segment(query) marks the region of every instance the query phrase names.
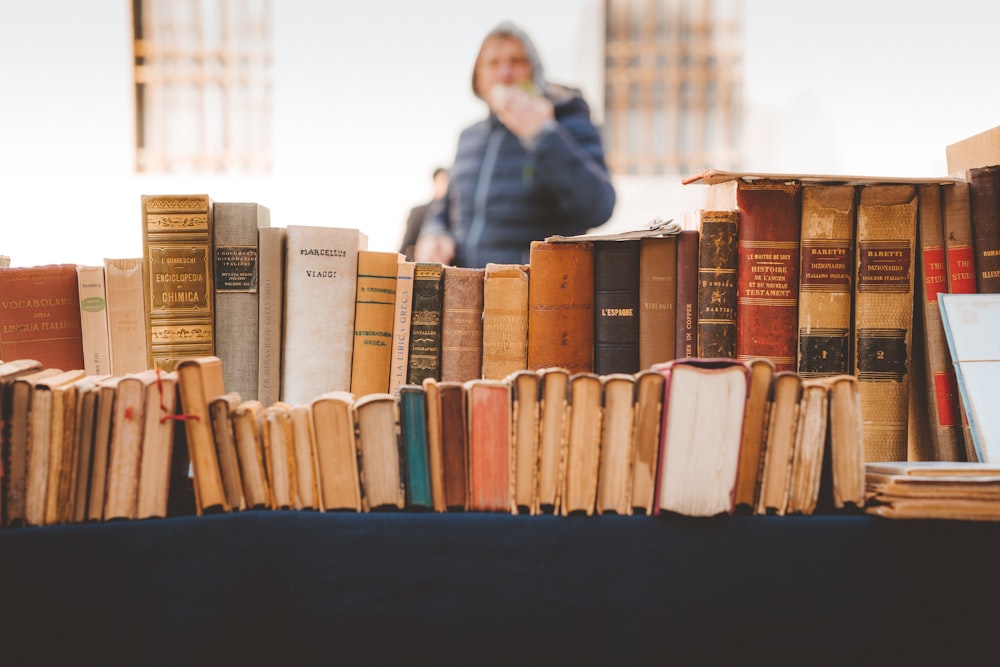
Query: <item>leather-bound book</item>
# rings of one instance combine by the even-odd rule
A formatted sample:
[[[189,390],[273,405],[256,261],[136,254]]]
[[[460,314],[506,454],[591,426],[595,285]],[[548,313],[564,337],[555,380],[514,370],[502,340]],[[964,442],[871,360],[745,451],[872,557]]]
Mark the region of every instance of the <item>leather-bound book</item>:
[[[258,260],[259,264],[258,301],[258,373],[257,398],[264,407],[279,401],[281,393],[281,367],[284,313],[284,287],[285,277],[286,231],[284,227],[262,227],[258,233]]]
[[[639,369],[648,369],[655,363],[673,360],[676,354],[677,252],[677,235],[660,236],[640,239],[639,274]]]
[[[736,358],[742,360],[758,357],[769,357],[779,371],[796,369],[801,217],[801,187],[797,181],[735,178],[708,186],[706,209],[735,209],[739,211],[738,267]]]
[[[394,395],[386,393],[361,396],[355,402],[355,428],[361,485],[362,504],[365,511],[389,510],[402,510],[405,506],[405,476],[403,456],[401,451],[398,424],[398,409]]]
[[[328,511],[339,510],[361,511],[361,506],[353,409],[354,397],[348,392],[338,391],[323,394],[311,401],[311,415],[315,440],[321,501],[323,508]]]
[[[38,360],[45,367],[64,369],[84,369],[79,289],[76,264],[60,264],[0,269],[0,358],[8,361],[28,358]]]
[[[469,510],[477,512],[512,512],[510,388],[503,380],[473,379],[465,383],[468,421]]]
[[[401,260],[397,263],[396,286],[396,292],[394,300],[392,351],[388,388],[388,393],[394,393],[399,386],[406,384],[409,368],[409,349],[412,309],[413,305],[413,289],[415,262],[407,260]]]
[[[623,373],[633,373],[639,371],[639,269],[640,241],[636,239],[616,241],[603,240],[594,242],[594,362],[594,372],[598,374]]]
[[[443,278],[444,268],[442,264],[430,262],[419,262],[415,265],[413,287],[413,306],[411,316],[407,384],[421,384],[426,377],[441,379],[441,341],[442,329],[441,320],[443,304]]]
[[[414,510],[433,510],[432,488],[428,454],[428,437],[427,396],[423,385],[407,385],[400,386],[397,392],[401,445],[403,453],[406,497],[406,508]]]
[[[143,270],[146,326],[149,342],[147,367],[171,371],[180,359],[214,356],[214,293],[212,244],[213,234],[213,211],[210,196],[203,195],[142,195],[141,200],[142,233],[144,266]]]
[[[489,263],[485,268],[483,291],[482,337],[483,357],[482,377],[486,379],[501,379],[516,371],[527,368],[529,274],[528,265]]]
[[[802,187],[800,274],[798,313],[798,350],[797,369],[802,377],[813,377],[851,372],[851,310],[853,299],[853,272],[855,205],[855,187],[850,184],[807,184]]]
[[[677,249],[676,309],[675,335],[676,351],[675,358],[680,359],[697,357],[697,310],[698,256],[699,234],[698,229],[684,229],[678,234]]]
[[[484,285],[485,269],[448,266],[443,268],[443,287],[441,325],[441,380],[463,382],[481,377],[483,353],[484,309]]]
[[[703,358],[735,358],[736,341],[737,249],[739,214],[734,210],[716,211],[701,210],[699,216],[698,275],[697,298],[697,356]]]
[[[855,361],[853,373],[858,379],[861,398],[865,460],[869,462],[906,460],[910,374],[909,370],[914,291],[913,282],[918,199],[914,185],[862,185],[858,208],[855,293]]]
[[[149,368],[149,339],[146,328],[143,274],[143,258],[104,258],[104,266],[107,296],[107,314],[110,343],[111,365],[109,373],[115,375],[141,372]]]
[[[610,374],[601,377],[602,389],[602,415],[597,484],[596,511],[600,513],[614,513],[627,516],[632,513],[632,477],[635,446],[636,380],[633,374]]]
[[[969,169],[967,174],[970,196],[970,208],[977,290],[978,293],[1000,293],[1000,165],[991,165]]]
[[[551,367],[563,367],[571,373],[593,371],[594,332],[594,244],[587,241],[557,242],[533,241],[530,248],[529,315],[527,368],[535,370]]]
[[[202,514],[215,510],[227,511],[231,509],[227,501],[214,440],[209,409],[209,404],[212,399],[224,393],[221,363],[218,357],[208,356],[181,360],[176,365],[180,400],[187,445],[194,477],[194,485],[197,513]]]
[[[640,371],[636,376],[634,451],[632,481],[632,511],[647,514],[652,514],[657,457],[659,448],[663,398],[664,376],[650,368]]]
[[[394,332],[395,300],[397,265],[402,256],[398,253],[364,250],[359,250],[358,255],[357,285],[350,392],[356,396],[362,396],[371,393],[387,393],[392,359],[392,343]]]
[[[111,365],[105,275],[104,265],[77,267],[81,318],[81,341],[84,353],[84,369],[88,375],[110,374]]]

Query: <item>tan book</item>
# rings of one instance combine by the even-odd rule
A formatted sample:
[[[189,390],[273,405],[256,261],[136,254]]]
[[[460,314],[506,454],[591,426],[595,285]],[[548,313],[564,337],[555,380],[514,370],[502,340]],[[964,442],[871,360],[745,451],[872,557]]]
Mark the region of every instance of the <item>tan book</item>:
[[[81,340],[83,348],[84,369],[88,375],[110,374],[111,364],[105,277],[104,266],[77,266],[79,292],[81,331]]]
[[[855,376],[846,374],[825,379],[829,386],[829,425],[830,457],[832,473],[832,496],[834,509],[843,509],[849,506],[861,509],[864,505],[864,472],[865,464],[862,429],[862,407],[858,381]]]
[[[513,508],[516,513],[531,513],[533,508],[537,483],[538,465],[539,405],[539,377],[536,371],[521,369],[505,378],[511,389],[513,466],[514,478],[514,497]]]
[[[96,426],[96,416],[97,398],[101,382],[111,376],[88,376],[76,382],[76,427],[74,437],[74,449],[76,460],[73,469],[71,510],[67,522],[80,523],[87,519],[89,492],[91,477],[91,459],[93,451]]]
[[[407,260],[401,260],[397,263],[396,284],[396,291],[394,303],[392,352],[388,388],[388,393],[393,393],[407,381],[409,362],[409,343],[413,302],[413,287],[415,262]]]
[[[463,386],[467,397],[469,488],[469,510],[479,512],[511,512],[513,499],[512,488],[513,477],[512,472],[510,405],[510,388],[504,381],[481,379],[468,380]]]
[[[5,525],[17,527],[25,524],[26,492],[28,473],[29,444],[32,414],[31,409],[34,386],[62,373],[62,369],[46,368],[18,375],[11,381],[5,401],[9,406],[5,416],[9,423],[8,429],[6,458],[4,462],[6,495],[5,502]]]
[[[0,255],[0,268],[6,268],[10,267],[11,260],[10,256],[4,255]]]
[[[64,369],[84,369],[77,266],[73,264],[59,264],[27,267],[9,268],[0,271],[0,345],[0,359],[13,360],[30,358],[38,360],[44,367]]]
[[[384,509],[403,509],[405,505],[404,471],[400,455],[398,431],[398,412],[394,396],[388,393],[361,396],[355,401],[356,439],[361,482],[363,507],[366,512]]]
[[[501,379],[519,370],[527,368],[528,307],[529,281],[528,265],[519,264],[501,264],[489,263],[485,268],[483,284],[482,341],[483,364],[482,377],[488,379]]]
[[[587,241],[565,242],[545,242],[533,241],[530,248],[529,314],[527,368],[537,370],[550,367],[561,367],[572,373],[593,372],[594,332],[594,243]]]
[[[441,323],[441,380],[463,382],[481,377],[483,353],[484,281],[485,269],[445,266],[443,273],[443,289]]]
[[[289,404],[304,404],[326,391],[350,390],[355,324],[354,318],[357,283],[358,251],[367,249],[368,237],[358,229],[306,226],[287,226],[284,337],[282,352],[282,383],[281,400]]]
[[[756,510],[757,515],[771,513],[782,515],[786,512],[788,497],[788,483],[797,431],[802,379],[798,374],[790,371],[780,371],[775,374],[773,381],[772,395],[758,496]]]
[[[312,428],[311,409],[309,405],[297,405],[290,409],[293,439],[293,456],[295,463],[297,502],[297,509],[317,510],[321,508],[318,488],[316,450]]]
[[[49,478],[46,491],[46,503],[44,524],[49,525],[70,523],[73,519],[78,457],[78,448],[80,441],[80,431],[88,425],[80,423],[79,407],[79,394],[106,376],[85,375],[74,382],[56,387],[53,396],[53,421],[52,436],[50,440],[50,459]]]
[[[227,500],[214,440],[209,409],[209,404],[212,399],[224,393],[221,363],[218,357],[207,356],[181,360],[176,364],[177,378],[186,438],[194,479],[194,485],[197,513],[201,514],[218,509],[228,512],[231,508]]]
[[[240,471],[243,484],[243,494],[247,509],[267,509],[273,506],[270,484],[264,459],[263,424],[265,408],[259,400],[246,400],[234,409],[232,417],[234,434],[240,463]]]
[[[662,421],[664,378],[661,373],[648,369],[636,373],[635,425],[634,434],[634,450],[632,482],[632,510],[647,514],[652,514],[656,471]]]
[[[630,374],[610,374],[602,377],[603,413],[600,441],[596,507],[598,513],[613,513],[629,516],[632,512],[632,476],[635,446],[635,423],[636,383],[635,376]]]
[[[553,367],[539,370],[539,427],[537,489],[532,513],[559,513],[564,477],[564,465],[568,434],[570,408],[569,403],[569,383],[570,373],[564,368]]]
[[[909,371],[914,290],[913,283],[918,200],[915,187],[906,185],[862,185],[858,207],[855,296],[855,361],[853,373],[858,378],[863,412],[862,420],[866,461],[899,461],[907,458],[907,428],[910,376]]]
[[[145,427],[145,414],[147,387],[152,378],[130,374],[120,379],[116,386],[113,421],[109,447],[104,516],[105,520],[136,518],[141,460]]]
[[[320,495],[323,509],[329,511],[340,510],[361,511],[361,503],[354,424],[354,396],[348,392],[339,391],[322,394],[311,402],[311,414],[315,443]]]
[[[259,355],[259,229],[270,227],[270,213],[268,208],[257,203],[213,202],[213,237],[215,306],[214,311],[215,355],[222,360],[225,390],[237,392],[244,400],[257,398],[259,381],[258,373]]]
[[[298,509],[297,490],[297,482],[295,470],[294,437],[289,404],[280,402],[265,408],[263,427],[264,457],[267,468],[273,502],[273,509]]]
[[[264,227],[258,230],[258,258],[259,264],[258,281],[258,372],[257,399],[264,405],[271,405],[279,400],[281,387],[281,365],[284,312],[284,293],[286,241],[286,230],[282,227]]]
[[[812,378],[802,380],[798,421],[788,484],[789,488],[786,514],[812,515],[816,509],[819,498],[823,461],[826,450],[826,443],[828,420],[828,384],[820,379]]]
[[[442,409],[440,391],[440,382],[432,378],[425,378],[422,384],[425,393],[428,469],[430,485],[432,509],[436,512],[443,512],[447,511],[443,441]]]
[[[1000,126],[981,132],[948,145],[945,149],[948,173],[959,178],[963,178],[969,169],[1000,164]]]
[[[139,470],[139,481],[136,514],[137,519],[156,518],[166,518],[168,511],[175,430],[175,419],[177,399],[176,372],[166,373],[156,370],[147,370],[142,375],[152,375],[152,380],[146,383],[145,414],[142,452]]]
[[[855,186],[848,184],[819,184],[805,183],[802,188],[800,275],[798,306],[798,345],[797,370],[802,377],[817,377],[851,372],[851,311],[853,299],[853,267],[855,208]]]
[[[601,376],[593,373],[575,373],[570,376],[568,389],[569,401],[565,472],[560,511],[564,516],[580,512],[588,516],[594,513],[597,490],[603,414]]]
[[[392,342],[394,334],[395,298],[397,275],[397,264],[403,256],[397,253],[360,250],[358,256],[353,353],[350,383],[350,392],[356,396],[363,396],[372,393],[387,393],[392,359]]]
[[[677,252],[677,235],[644,238],[640,240],[639,275],[639,369],[649,369],[653,364],[674,360],[676,353]]]
[[[149,340],[146,324],[143,278],[143,258],[104,258],[104,266],[107,289],[107,311],[111,357],[111,374],[118,375],[140,372],[149,368]]]
[[[758,358],[745,362],[749,372],[749,381],[746,404],[744,410],[744,422],[741,440],[740,457],[735,495],[735,506],[748,508],[752,512],[756,506],[763,466],[767,435],[767,428],[770,415],[772,392],[772,382],[775,372],[774,364],[768,358]]]
[[[90,460],[89,464],[90,476],[87,497],[87,510],[86,519],[90,521],[100,521],[104,519],[109,453],[112,434],[117,385],[124,376],[112,376],[98,384],[96,390],[93,445],[89,456]]]
[[[214,285],[212,271],[212,202],[208,195],[143,195],[141,199],[142,236],[144,265],[143,269],[146,327],[149,342],[147,367],[171,371],[180,359],[214,355]]]
[[[240,393],[233,391],[210,398],[208,405],[216,456],[219,463],[219,469],[228,507],[233,510],[242,510],[246,507],[243,495],[243,487],[232,419],[233,412],[242,402]]]

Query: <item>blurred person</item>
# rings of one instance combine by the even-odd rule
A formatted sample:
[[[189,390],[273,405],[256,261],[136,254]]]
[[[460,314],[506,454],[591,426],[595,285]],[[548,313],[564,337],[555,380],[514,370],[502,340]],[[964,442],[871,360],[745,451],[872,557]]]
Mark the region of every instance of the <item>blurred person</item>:
[[[474,64],[472,83],[473,93],[489,105],[489,117],[461,131],[447,195],[433,204],[427,215],[415,251],[416,260],[482,268],[488,263],[528,263],[530,242],[553,234],[574,235],[603,224],[610,218],[616,197],[606,166],[599,132],[590,120],[590,109],[579,90],[547,82],[535,47],[529,37],[512,22],[502,22],[485,36]]]
[[[436,167],[432,173],[432,200],[411,208],[407,218],[403,239],[400,246],[399,252],[405,255],[408,260],[414,260],[415,246],[428,211],[434,203],[445,196],[449,180],[448,170],[443,167]]]

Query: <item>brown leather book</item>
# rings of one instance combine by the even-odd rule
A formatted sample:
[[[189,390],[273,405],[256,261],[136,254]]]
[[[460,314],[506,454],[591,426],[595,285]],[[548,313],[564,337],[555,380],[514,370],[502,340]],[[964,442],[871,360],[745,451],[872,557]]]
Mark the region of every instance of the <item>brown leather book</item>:
[[[440,404],[441,453],[443,464],[444,501],[448,511],[465,510],[469,503],[467,410],[465,389],[462,383],[452,382],[438,383],[438,397]]]
[[[635,448],[636,380],[633,374],[610,374],[601,377],[602,389],[602,413],[597,484],[596,511],[600,513],[613,513],[629,516],[632,512],[632,477]]]
[[[324,393],[311,402],[311,417],[314,431],[320,495],[323,509],[328,511],[339,510],[361,511],[361,506],[356,445],[354,434],[353,396],[346,391]]]
[[[394,396],[385,392],[359,397],[355,403],[356,434],[363,506],[366,511],[391,509],[402,510],[405,506],[405,474],[401,458],[397,408]]]
[[[739,220],[736,358],[742,360],[758,357],[770,358],[778,371],[796,369],[801,219],[801,186],[796,180],[745,179],[738,177],[708,186],[706,207],[714,210],[735,209],[739,211]]]
[[[645,369],[636,375],[634,450],[632,482],[632,511],[652,514],[655,483],[656,464],[660,442],[664,379],[663,375],[651,369]]]
[[[220,470],[220,465],[215,447],[208,402],[224,393],[221,363],[218,357],[205,356],[181,360],[176,365],[180,399],[188,451],[193,471],[196,507],[199,514],[217,510],[230,511],[230,506],[227,500]]]
[[[593,371],[594,305],[593,243],[585,241],[561,242],[533,241],[530,248],[529,315],[527,368],[535,370],[551,367],[563,367],[571,373]]]
[[[673,360],[676,355],[677,252],[677,235],[661,236],[640,239],[639,274],[639,369],[648,369],[655,363]]]
[[[701,210],[699,215],[698,274],[697,297],[697,356],[703,358],[735,358],[736,343],[737,249],[739,213],[733,210],[717,211]]]
[[[488,379],[502,379],[510,374],[527,367],[528,310],[529,280],[528,265],[489,263],[485,269],[483,292],[483,313],[482,334],[483,356],[482,377]]]
[[[84,369],[79,291],[76,264],[60,264],[0,269],[0,360],[36,359],[45,367],[64,369]]]
[[[485,269],[445,266],[443,272],[443,287],[441,325],[441,380],[463,382],[481,377],[483,356],[484,308],[484,285]]]
[[[676,293],[676,325],[675,338],[677,359],[697,357],[697,307],[698,255],[699,233],[696,229],[684,229],[678,234]]]
[[[909,371],[914,290],[913,285],[918,200],[914,185],[862,185],[858,208],[855,295],[855,365],[853,370],[858,379],[863,411],[865,461],[906,461],[910,375]]]
[[[270,508],[273,504],[264,456],[263,433],[264,405],[258,400],[246,400],[234,409],[232,418],[234,434],[240,463],[240,471],[243,484],[243,493],[247,508],[253,509]],[[353,443],[353,420],[351,426],[351,437]],[[353,468],[356,461],[352,456],[351,463]]]
[[[512,419],[512,435],[514,487],[514,499],[513,508],[516,513],[531,513],[537,486],[539,417],[539,379],[537,371],[522,369],[510,375],[506,380],[511,387]]]
[[[512,505],[510,390],[508,384],[501,380],[474,379],[465,383],[468,421],[469,510],[479,512],[512,512]]]
[[[442,330],[441,319],[443,304],[443,280],[444,266],[438,263],[419,262],[415,265],[413,288],[413,304],[411,315],[407,384],[421,384],[426,377],[441,379],[441,340]]]
[[[214,355],[214,293],[212,245],[213,221],[212,201],[208,195],[142,195],[141,210],[146,331],[149,338],[147,367],[171,371],[180,359]]]
[[[772,381],[775,372],[773,363],[769,359],[757,358],[746,362],[749,374],[749,379],[740,450],[740,458],[736,485],[734,496],[737,509],[748,508],[752,513],[756,506],[765,451],[767,428],[770,414]]]
[[[143,258],[104,258],[104,267],[107,292],[107,314],[110,343],[111,366],[109,373],[115,375],[141,372],[149,368],[149,339],[146,328],[143,273]]]
[[[851,309],[853,301],[853,270],[855,203],[855,187],[850,184],[807,184],[802,189],[800,272],[798,315],[797,369],[802,377],[813,377],[851,372]]]
[[[156,517],[161,518],[167,517],[175,432],[176,394],[176,373],[168,373],[153,370],[144,372],[154,378],[146,384],[145,412],[143,442],[140,466],[136,516],[140,519]]]
[[[593,371],[601,375],[615,373],[633,373],[639,371],[639,268],[640,240],[634,239],[617,241],[603,240],[593,242],[594,320],[594,346]]]
[[[350,391],[356,396],[363,396],[370,393],[387,393],[391,367],[394,327],[397,265],[402,256],[397,253],[363,250],[358,251],[357,285]]]
[[[971,225],[973,237],[974,261],[978,293],[1000,293],[1000,165],[991,165],[969,169],[967,175],[969,185]]]
[[[563,490],[565,453],[568,435],[569,415],[569,382],[570,374],[565,368],[550,367],[538,370],[539,382],[539,427],[537,488],[533,506],[533,513],[558,513]]]
[[[242,401],[239,392],[228,392],[210,399],[208,407],[211,422],[216,454],[219,462],[219,468],[228,506],[234,510],[240,510],[246,507],[243,495],[243,484],[240,472],[239,461],[232,418],[234,410]]]

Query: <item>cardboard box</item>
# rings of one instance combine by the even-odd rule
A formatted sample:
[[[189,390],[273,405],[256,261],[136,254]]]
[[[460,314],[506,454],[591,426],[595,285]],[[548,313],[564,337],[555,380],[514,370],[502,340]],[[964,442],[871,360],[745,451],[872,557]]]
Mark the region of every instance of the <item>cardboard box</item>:
[[[953,176],[964,177],[968,169],[1000,164],[1000,125],[949,145],[946,148],[947,169],[949,174]]]

